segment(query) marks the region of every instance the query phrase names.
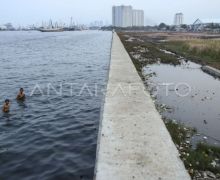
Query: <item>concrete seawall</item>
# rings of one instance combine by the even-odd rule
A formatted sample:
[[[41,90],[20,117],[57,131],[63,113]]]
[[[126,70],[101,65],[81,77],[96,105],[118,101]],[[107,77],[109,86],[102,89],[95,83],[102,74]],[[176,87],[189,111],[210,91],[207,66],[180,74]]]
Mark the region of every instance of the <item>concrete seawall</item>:
[[[189,180],[190,178],[182,162],[179,157],[178,152],[159,114],[156,109],[154,104],[149,94],[146,90],[143,83],[136,70],[129,56],[116,33],[114,33],[113,38],[111,54],[111,59],[109,77],[103,110],[102,119],[100,123],[95,174],[94,179],[99,180],[176,180]]]
[[[214,68],[209,66],[202,66],[201,68],[203,71],[208,73],[209,74],[220,78],[220,70]]]

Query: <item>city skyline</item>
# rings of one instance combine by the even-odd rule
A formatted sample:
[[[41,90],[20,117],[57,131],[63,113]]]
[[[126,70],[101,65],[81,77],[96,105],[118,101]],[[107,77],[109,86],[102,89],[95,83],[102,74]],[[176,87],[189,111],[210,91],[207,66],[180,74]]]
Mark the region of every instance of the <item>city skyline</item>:
[[[144,26],[144,11],[142,10],[133,9],[133,7],[131,6],[113,6],[112,9],[112,26],[117,27],[125,27]]]
[[[214,0],[210,3],[205,0],[193,0],[195,1],[185,0],[184,2],[180,1],[166,0],[151,0],[147,1],[141,0],[134,1],[130,0],[121,0],[117,1],[115,0],[103,1],[99,0],[89,1],[83,1],[63,0],[62,2],[58,0],[47,0],[45,1],[41,0],[37,1],[19,0],[8,0],[0,3],[0,24],[3,24],[9,22],[13,23],[15,25],[26,25],[40,23],[43,21],[46,21],[50,19],[57,21],[68,23],[71,16],[74,22],[80,24],[89,24],[95,21],[102,21],[106,24],[111,24],[111,16],[112,6],[125,5],[130,5],[138,9],[143,9],[145,13],[145,25],[154,25],[159,24],[163,22],[167,24],[173,24],[173,16],[178,12],[182,12],[184,15],[184,22],[187,24],[192,24],[196,19],[201,18],[201,19],[208,18],[220,18],[220,13],[218,9],[220,3],[218,0]]]

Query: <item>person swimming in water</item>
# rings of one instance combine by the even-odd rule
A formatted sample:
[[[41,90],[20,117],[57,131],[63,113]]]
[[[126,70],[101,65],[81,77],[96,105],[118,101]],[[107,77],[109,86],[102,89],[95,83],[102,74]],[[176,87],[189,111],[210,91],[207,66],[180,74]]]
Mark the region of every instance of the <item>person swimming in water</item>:
[[[16,99],[19,100],[24,100],[25,98],[24,89],[22,88],[20,88],[20,90],[18,94]]]
[[[6,99],[2,109],[2,111],[6,113],[9,112],[10,108],[10,100],[8,99]]]

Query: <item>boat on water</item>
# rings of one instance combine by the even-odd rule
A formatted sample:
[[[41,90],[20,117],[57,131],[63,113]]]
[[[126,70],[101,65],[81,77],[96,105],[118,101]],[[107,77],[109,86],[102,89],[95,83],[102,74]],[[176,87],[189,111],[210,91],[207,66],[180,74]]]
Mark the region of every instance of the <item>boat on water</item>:
[[[48,24],[46,22],[46,24],[42,22],[42,28],[41,26],[38,30],[41,32],[60,32],[64,31],[64,29],[62,25],[58,25],[58,23],[57,22],[53,23],[51,19]]]
[[[42,32],[62,32],[65,30],[62,28],[40,28],[39,31]]]
[[[71,31],[80,31],[84,30],[80,27],[75,25],[75,23],[73,23],[72,18],[71,16],[71,21],[69,26],[67,28],[67,25],[66,27],[64,23],[60,22],[61,23],[55,22],[55,23],[50,20],[49,23],[46,23],[42,22],[42,26],[38,29],[38,31],[43,32],[56,32]]]

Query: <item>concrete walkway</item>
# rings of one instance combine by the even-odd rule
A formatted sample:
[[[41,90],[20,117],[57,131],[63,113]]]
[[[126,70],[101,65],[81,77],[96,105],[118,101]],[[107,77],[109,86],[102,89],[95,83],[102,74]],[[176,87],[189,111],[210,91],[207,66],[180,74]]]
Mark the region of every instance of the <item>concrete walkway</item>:
[[[96,167],[94,179],[99,180],[184,180],[189,180],[190,178],[181,160],[179,159],[178,152],[160,116],[157,111],[153,102],[149,94],[145,89],[143,84],[131,60],[116,33],[113,33],[113,39],[110,69],[102,120],[100,125],[100,129],[98,143]]]

